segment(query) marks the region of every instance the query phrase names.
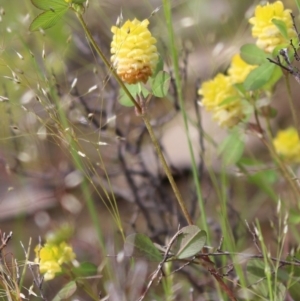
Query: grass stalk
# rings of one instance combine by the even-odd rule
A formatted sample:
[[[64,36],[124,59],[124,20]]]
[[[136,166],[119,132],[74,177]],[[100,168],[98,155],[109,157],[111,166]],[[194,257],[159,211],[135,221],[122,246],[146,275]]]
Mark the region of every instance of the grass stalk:
[[[171,4],[171,0],[163,0],[163,4],[166,22],[168,30],[169,41],[174,71],[177,92],[182,115],[184,123],[184,126],[188,144],[191,159],[192,171],[195,186],[199,205],[202,217],[201,224],[201,228],[206,231],[207,235],[207,240],[210,244],[210,235],[209,230],[207,224],[207,220],[205,208],[200,183],[195,156],[192,146],[191,137],[190,138],[188,119],[187,114],[185,108],[181,83],[179,68],[179,64],[177,48],[175,44],[174,30],[172,25]]]
[[[143,120],[148,131],[152,142],[159,158],[163,168],[166,174],[174,193],[182,212],[183,213],[185,218],[189,225],[193,224],[192,220],[189,214],[184,201],[176,183],[168,165],[165,159],[158,142],[154,133],[148,117],[146,113],[145,115],[142,116]]]
[[[66,116],[63,110],[55,93],[52,93],[52,96],[55,102],[58,114],[60,120],[60,124],[62,131],[66,136],[66,140],[70,143],[70,152],[76,169],[84,174],[86,173],[80,157],[78,153],[78,146],[75,139],[67,129],[69,128],[69,124]],[[90,216],[95,227],[98,239],[101,249],[105,250],[104,240],[96,208],[90,192],[86,178],[84,177],[83,182],[82,180],[81,186],[84,198],[85,199]]]

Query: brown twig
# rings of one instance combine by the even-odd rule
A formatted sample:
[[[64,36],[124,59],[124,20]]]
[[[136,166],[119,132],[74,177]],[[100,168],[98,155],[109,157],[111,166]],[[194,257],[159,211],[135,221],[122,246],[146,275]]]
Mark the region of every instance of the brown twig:
[[[2,251],[7,245],[9,241],[12,237],[13,233],[12,230],[7,236],[4,232],[3,235],[1,229],[0,232],[0,240],[1,238],[0,252],[2,252]]]

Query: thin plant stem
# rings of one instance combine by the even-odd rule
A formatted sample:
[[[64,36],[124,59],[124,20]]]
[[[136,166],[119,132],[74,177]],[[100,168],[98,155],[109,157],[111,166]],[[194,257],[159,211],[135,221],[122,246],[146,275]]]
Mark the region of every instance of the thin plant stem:
[[[61,122],[62,132],[66,134],[66,139],[70,144],[70,150],[74,164],[77,170],[85,174],[85,170],[80,157],[77,150],[77,145],[76,141],[70,132],[65,129],[69,129],[69,124],[64,112],[63,111],[59,102],[56,95],[52,93],[53,98],[57,107],[58,114]],[[103,250],[105,249],[103,233],[102,233],[98,215],[93,199],[91,198],[91,194],[90,190],[88,186],[88,182],[86,178],[84,178],[81,184],[83,195],[86,202],[89,213],[96,230],[98,239],[100,246]]]
[[[177,48],[175,44],[174,29],[173,31],[171,12],[171,0],[163,0],[163,4],[168,31],[169,41],[170,39],[172,61],[174,66],[174,72],[177,92],[182,115],[184,123],[184,126],[188,144],[192,166],[192,172],[200,209],[202,218],[201,223],[202,228],[206,231],[207,235],[207,240],[210,244],[210,237],[209,230],[207,225],[207,221],[204,203],[200,184],[200,180],[198,174],[197,166],[190,136],[189,129],[187,113],[186,113],[181,84],[179,68],[179,64]]]
[[[294,194],[295,199],[296,203],[298,199],[300,194],[300,188],[298,184],[293,180],[291,172],[290,172],[286,166],[278,156],[275,150],[274,149],[273,145],[268,143],[264,137],[262,137],[261,140],[267,148],[269,151],[271,156],[277,163],[281,172],[282,172],[283,177],[285,178],[290,185]]]
[[[288,74],[284,76],[285,80],[286,87],[287,89],[287,96],[289,103],[290,108],[292,115],[294,124],[295,124],[298,134],[299,139],[300,137],[300,127],[297,112],[296,108],[295,108],[291,92],[290,80],[289,79],[289,74]]]
[[[153,129],[149,121],[148,117],[143,111],[139,103],[136,101],[128,90],[124,83],[115,71],[111,66],[111,65],[95,41],[83,18],[81,13],[76,12],[77,17],[79,20],[88,38],[95,50],[106,66],[110,71],[115,79],[116,79],[118,83],[135,106],[137,114],[141,116],[149,133],[151,139],[160,160],[163,168],[167,176],[172,188],[176,198],[183,213],[188,224],[192,225],[193,223],[191,218],[186,207],[180,192],[176,184],[169,167],[164,157],[158,142],[153,131]]]
[[[185,203],[180,192],[171,172],[169,167],[165,159],[161,149],[154,133],[148,117],[145,113],[142,117],[142,118],[149,133],[152,142],[154,146],[163,168],[166,174],[174,193],[180,207],[185,218],[189,225],[193,224],[192,220],[185,205]]]

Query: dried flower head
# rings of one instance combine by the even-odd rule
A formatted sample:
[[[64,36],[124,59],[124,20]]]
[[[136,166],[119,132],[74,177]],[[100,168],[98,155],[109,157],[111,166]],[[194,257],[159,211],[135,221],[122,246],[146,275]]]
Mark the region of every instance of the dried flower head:
[[[39,267],[41,274],[44,274],[45,281],[53,279],[57,274],[62,272],[62,268],[61,266],[65,263],[71,262],[71,261],[76,258],[71,246],[64,242],[57,245],[56,244],[46,243],[41,249],[39,245],[35,248],[36,256],[35,262],[39,263]]]
[[[296,33],[293,27],[292,19],[290,14],[292,10],[284,9],[283,3],[281,1],[277,1],[273,3],[268,3],[264,6],[258,5],[255,10],[255,16],[249,19],[249,23],[253,25],[252,29],[252,33],[253,37],[257,39],[256,45],[262,49],[266,52],[271,53],[275,47],[281,44],[289,42],[290,39],[296,36]],[[277,27],[273,24],[272,20],[278,20],[284,23],[287,30],[288,40],[283,36]]]
[[[252,65],[248,64],[243,60],[239,54],[235,54],[232,59],[231,64],[228,70],[228,75],[229,75],[231,79],[233,84],[237,83],[241,83],[244,82],[244,81],[250,72],[257,67],[256,65]]]
[[[213,79],[205,82],[204,81],[198,92],[199,95],[202,95],[202,104],[208,111],[212,111],[213,115],[213,119],[217,121],[220,126],[230,128],[234,126],[242,120],[244,116],[243,110],[243,106],[240,98],[236,90],[232,84],[231,78],[220,73]]]
[[[133,21],[127,20],[122,27],[113,26],[110,30],[114,33],[111,45],[111,54],[112,52],[111,60],[118,74],[125,83],[134,84],[140,82],[146,83],[148,79],[153,73],[158,61],[158,54],[156,46],[156,39],[153,37],[148,29],[149,21],[146,19],[141,22],[135,19]]]
[[[273,140],[273,144],[277,153],[287,162],[290,163],[300,163],[300,142],[297,130],[292,127],[287,128],[287,129],[279,131],[276,136]]]

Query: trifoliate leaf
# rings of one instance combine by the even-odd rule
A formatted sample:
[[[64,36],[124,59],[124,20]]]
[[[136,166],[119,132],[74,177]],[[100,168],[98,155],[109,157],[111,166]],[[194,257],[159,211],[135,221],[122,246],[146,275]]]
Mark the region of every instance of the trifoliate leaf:
[[[175,256],[179,259],[183,259],[194,256],[195,255],[201,251],[204,246],[206,242],[207,236],[206,232],[204,230],[200,230],[198,226],[193,225],[188,226],[184,227],[179,231],[181,233],[178,235],[177,244],[177,250]]]
[[[231,96],[226,98],[219,104],[217,105],[220,107],[221,107],[225,105],[227,105],[235,101],[240,99],[240,97],[238,96]]]
[[[75,292],[77,290],[77,286],[75,281],[71,281],[65,285],[57,294],[52,301],[59,301],[70,298]]]
[[[289,39],[286,23],[284,21],[277,19],[272,19],[272,22],[277,28],[285,39],[289,40]]]
[[[261,49],[259,48],[254,44],[246,44],[241,47],[240,52],[241,58],[247,63],[253,65],[261,65],[261,64],[266,62],[268,57],[266,53]]]
[[[89,262],[82,262],[84,263],[79,263],[81,264],[77,267],[72,268],[72,273],[79,277],[85,277],[92,276],[97,274],[97,266]]]
[[[60,20],[67,11],[68,9],[68,7],[63,7],[63,8],[54,12],[52,11],[46,11],[42,13],[35,18],[31,24],[29,28],[30,31],[35,31],[40,29],[44,29],[44,30],[52,27]]]
[[[234,131],[228,135],[220,145],[218,149],[218,153],[222,156],[222,159],[224,166],[232,165],[237,163],[239,161],[243,154],[244,150],[244,142],[241,135],[238,131]]]
[[[124,248],[126,256],[141,257],[143,257],[151,261],[155,261],[160,262],[163,258],[161,254],[149,237],[143,234],[141,234],[135,233],[137,234],[132,234],[126,237]]]
[[[251,284],[252,284],[260,280],[265,278],[265,265],[263,261],[259,259],[253,259],[255,260],[250,260],[247,264],[247,276],[250,283]]]
[[[155,78],[157,74],[161,71],[163,71],[164,63],[164,61],[160,55],[159,58],[159,59],[155,70],[152,76],[152,78]]]
[[[167,72],[163,71],[159,71],[155,77],[151,79],[151,86],[153,95],[160,98],[166,96],[168,92],[171,78],[169,74]]]
[[[82,4],[88,0],[72,0],[72,3],[76,4],[80,4],[78,5]]]
[[[42,10],[55,12],[56,10],[60,10],[64,8],[68,7],[68,3],[63,0],[31,0],[32,4],[36,7]]]
[[[275,66],[271,75],[271,76],[268,81],[263,87],[264,90],[271,90],[278,81],[282,76],[283,75],[282,70],[279,66]]]
[[[268,83],[268,82],[271,78],[274,70],[275,69],[275,65],[267,61],[256,68],[250,72],[244,82],[244,86],[246,90],[250,91],[251,90],[253,91],[261,88]]]
[[[136,96],[141,93],[145,99],[149,95],[149,91],[138,83],[139,84],[125,84],[125,85],[132,96],[136,99]],[[123,89],[120,89],[119,98],[119,100],[118,98],[120,104],[127,107],[131,107],[135,105],[134,104],[130,98],[125,92]]]

